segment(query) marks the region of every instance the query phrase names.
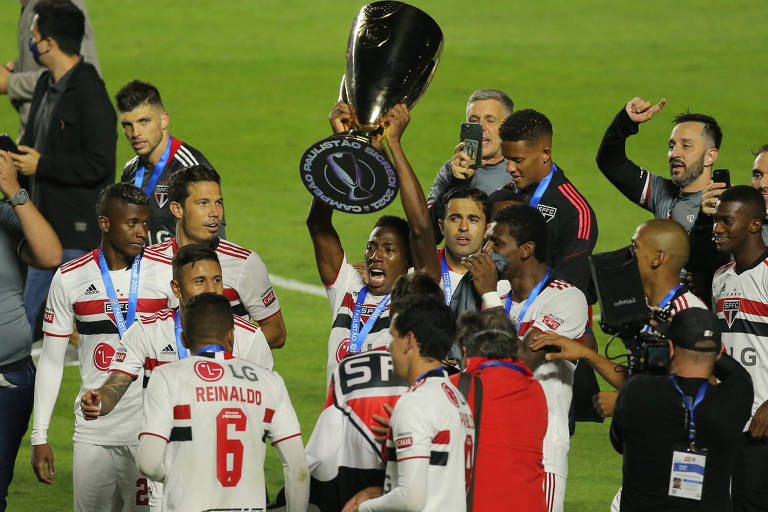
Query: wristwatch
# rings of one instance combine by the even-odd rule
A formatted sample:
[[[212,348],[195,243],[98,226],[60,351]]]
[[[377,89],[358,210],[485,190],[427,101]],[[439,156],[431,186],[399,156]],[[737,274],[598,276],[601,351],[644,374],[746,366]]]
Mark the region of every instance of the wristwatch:
[[[30,197],[27,191],[22,187],[9,201],[12,207],[15,207],[27,203]]]

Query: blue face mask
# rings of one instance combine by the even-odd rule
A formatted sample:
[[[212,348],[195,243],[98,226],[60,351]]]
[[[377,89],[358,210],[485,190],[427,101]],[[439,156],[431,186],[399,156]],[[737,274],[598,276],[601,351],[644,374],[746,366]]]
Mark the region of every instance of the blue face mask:
[[[28,41],[28,45],[29,49],[32,53],[34,59],[37,64],[40,64],[40,56],[42,55],[38,48],[38,43],[35,43],[32,37],[30,37]]]

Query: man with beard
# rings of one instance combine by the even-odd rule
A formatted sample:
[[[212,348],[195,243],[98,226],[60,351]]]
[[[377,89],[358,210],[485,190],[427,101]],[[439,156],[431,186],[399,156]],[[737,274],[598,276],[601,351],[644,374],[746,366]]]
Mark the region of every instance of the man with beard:
[[[703,191],[709,183],[712,169],[717,157],[722,138],[722,131],[714,118],[703,114],[685,113],[674,118],[674,126],[668,144],[668,159],[670,167],[670,179],[650,173],[627,158],[625,149],[626,139],[639,131],[639,125],[649,120],[666,105],[665,99],[654,105],[642,98],[636,96],[622,108],[606,131],[597,154],[597,164],[601,171],[615,187],[631,200],[654,214],[656,218],[675,220],[684,226],[687,232],[691,230],[699,210]]]

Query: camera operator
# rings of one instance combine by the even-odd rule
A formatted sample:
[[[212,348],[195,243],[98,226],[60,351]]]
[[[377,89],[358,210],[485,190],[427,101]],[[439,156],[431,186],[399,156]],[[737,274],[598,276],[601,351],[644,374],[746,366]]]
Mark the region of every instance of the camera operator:
[[[706,305],[680,282],[680,273],[688,258],[689,251],[688,236],[684,229],[679,223],[669,220],[653,219],[642,224],[638,227],[632,239],[632,249],[637,259],[637,264],[646,300],[649,306],[660,311],[662,316],[669,316],[687,308],[701,308],[706,309]],[[568,340],[553,334],[545,334],[538,338],[532,348],[538,349],[548,345],[558,346],[562,352],[551,354],[552,359],[587,360],[594,369],[613,386],[620,389],[628,378],[628,367],[617,364],[596,352],[580,344],[573,344]],[[604,391],[595,396],[595,407],[602,416],[611,416],[617,395],[616,391]],[[647,334],[655,330],[647,324],[642,330]]]
[[[674,315],[669,330],[670,375],[637,375],[627,382],[619,394],[611,427],[611,440],[615,449],[623,455],[623,487],[620,511],[661,510],[731,511],[729,485],[743,424],[749,416],[753,393],[749,374],[733,358],[721,352],[720,331],[717,319],[707,310],[692,308]],[[721,384],[711,386],[708,379],[713,371]]]

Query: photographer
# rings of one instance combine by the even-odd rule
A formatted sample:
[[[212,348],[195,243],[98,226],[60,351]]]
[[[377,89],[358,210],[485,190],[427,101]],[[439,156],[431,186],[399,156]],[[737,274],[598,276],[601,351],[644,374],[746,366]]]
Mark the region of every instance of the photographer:
[[[720,331],[717,319],[709,312],[696,307],[676,314],[669,328],[670,375],[637,375],[627,382],[619,394],[611,427],[611,440],[616,450],[623,454],[623,488],[620,511],[662,510],[731,511],[729,484],[744,423],[749,417],[753,394],[750,376],[733,358],[721,352]],[[710,385],[708,378],[713,372],[722,382],[715,386]]]

